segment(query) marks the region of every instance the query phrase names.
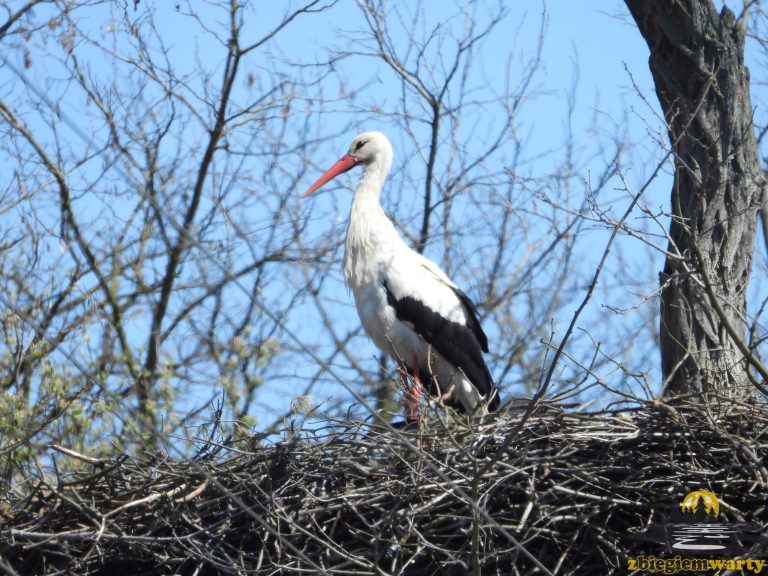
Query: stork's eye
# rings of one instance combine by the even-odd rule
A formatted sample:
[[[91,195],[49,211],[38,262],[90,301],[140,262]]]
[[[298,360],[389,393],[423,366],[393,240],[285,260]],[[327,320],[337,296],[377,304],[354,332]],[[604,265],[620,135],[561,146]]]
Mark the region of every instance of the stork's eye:
[[[359,143],[358,141],[355,147],[355,151],[357,151],[361,149],[367,142],[368,141],[360,141]]]

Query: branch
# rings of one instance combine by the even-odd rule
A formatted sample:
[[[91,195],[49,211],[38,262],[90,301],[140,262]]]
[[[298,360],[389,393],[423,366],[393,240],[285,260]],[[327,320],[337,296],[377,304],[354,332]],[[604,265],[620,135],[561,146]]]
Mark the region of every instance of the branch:
[[[16,12],[10,16],[6,22],[0,27],[0,39],[2,39],[12,25],[28,12],[36,5],[44,0],[32,0]]]

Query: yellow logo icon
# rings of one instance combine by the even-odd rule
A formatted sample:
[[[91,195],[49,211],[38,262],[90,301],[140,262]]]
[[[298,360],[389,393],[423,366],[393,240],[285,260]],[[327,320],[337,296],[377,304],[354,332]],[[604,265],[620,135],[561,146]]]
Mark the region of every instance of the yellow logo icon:
[[[681,503],[681,510],[683,514],[690,513],[695,515],[701,502],[703,503],[705,514],[709,517],[711,513],[713,518],[718,518],[720,505],[718,498],[714,493],[704,490],[697,490],[687,494]]]

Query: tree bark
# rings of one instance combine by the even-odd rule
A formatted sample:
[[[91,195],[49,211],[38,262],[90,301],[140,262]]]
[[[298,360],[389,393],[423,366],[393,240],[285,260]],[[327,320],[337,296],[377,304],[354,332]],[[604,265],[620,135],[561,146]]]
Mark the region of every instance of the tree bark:
[[[751,393],[747,362],[726,327],[730,322],[731,334],[746,334],[746,293],[751,270],[762,181],[752,120],[748,69],[744,65],[744,31],[727,6],[718,14],[711,0],[624,0],[650,49],[650,67],[667,124],[674,158],[674,180],[672,192],[669,252],[661,278],[661,356],[666,395],[701,393],[740,398]],[[714,308],[712,297],[721,305],[722,317]]]

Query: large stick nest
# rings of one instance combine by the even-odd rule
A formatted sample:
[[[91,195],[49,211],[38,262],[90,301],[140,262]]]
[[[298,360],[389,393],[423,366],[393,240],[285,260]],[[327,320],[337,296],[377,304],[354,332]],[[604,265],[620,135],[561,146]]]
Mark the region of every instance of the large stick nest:
[[[655,403],[630,412],[587,414],[539,405],[526,420],[518,410],[471,428],[433,419],[426,431],[337,423],[322,430],[286,432],[280,442],[260,443],[254,439],[208,444],[195,459],[181,461],[167,457],[128,457],[85,464],[82,472],[27,480],[0,507],[4,522],[0,529],[0,568],[23,575],[40,574],[376,574],[627,574],[628,558],[638,554],[664,556],[665,544],[642,536],[671,506],[692,490],[707,489],[721,497],[720,521],[768,523],[768,474],[764,460],[768,443],[768,408],[755,404],[730,405],[718,414],[699,408],[683,408]],[[80,458],[59,447],[56,460]]]

